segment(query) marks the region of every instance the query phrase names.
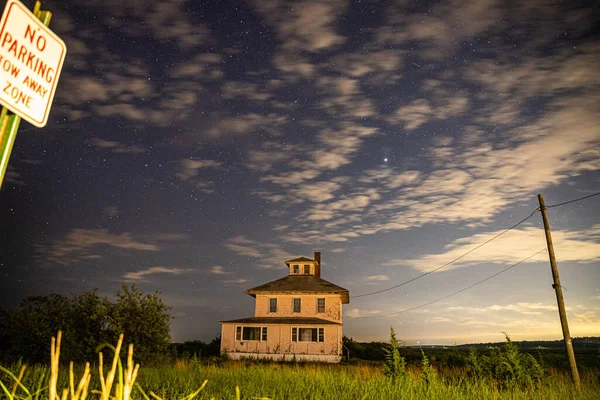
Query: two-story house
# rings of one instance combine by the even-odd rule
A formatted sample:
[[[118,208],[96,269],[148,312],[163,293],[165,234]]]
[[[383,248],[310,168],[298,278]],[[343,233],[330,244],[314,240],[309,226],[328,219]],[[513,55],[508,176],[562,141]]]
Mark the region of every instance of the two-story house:
[[[284,262],[288,268],[289,274],[284,277],[247,290],[246,293],[255,298],[255,316],[251,317],[227,321],[222,321],[221,352],[226,352],[230,358],[235,359],[255,357],[279,360],[303,360],[333,362],[340,362],[342,354],[342,304],[349,304],[349,291],[325,280],[321,279],[321,252],[314,252],[314,260],[302,257]]]

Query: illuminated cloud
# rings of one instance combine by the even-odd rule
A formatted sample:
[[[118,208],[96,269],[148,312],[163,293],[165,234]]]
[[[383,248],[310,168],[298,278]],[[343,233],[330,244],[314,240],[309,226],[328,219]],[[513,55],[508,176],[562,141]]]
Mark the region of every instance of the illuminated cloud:
[[[199,170],[209,168],[216,168],[220,167],[223,163],[213,160],[195,160],[187,158],[180,161],[179,170],[176,174],[178,178],[184,181],[189,181],[198,176]]]
[[[449,266],[444,268],[444,271],[464,267],[486,264],[514,264],[530,256],[536,251],[546,247],[544,229],[528,227],[514,229]],[[600,256],[600,243],[597,238],[600,233],[600,224],[590,229],[579,231],[569,231],[553,230],[552,235],[558,262],[592,263],[597,261]],[[416,259],[387,261],[387,266],[409,266],[417,270],[427,272],[453,260],[482,243],[501,233],[503,231],[495,231],[474,235],[456,240],[452,243],[445,246],[446,252],[439,254],[429,254]],[[545,251],[527,260],[528,263],[541,262],[548,262],[548,255]]]
[[[241,279],[230,280],[226,280],[222,281],[223,283],[228,284],[240,284],[247,283],[248,281],[248,279],[244,278],[239,278]]]
[[[142,153],[146,151],[143,147],[136,145],[129,145],[116,141],[106,140],[98,138],[93,138],[91,141],[94,146],[99,150],[108,149],[115,153]]]
[[[279,132],[280,126],[287,122],[287,118],[286,117],[272,113],[267,115],[262,115],[255,113],[251,113],[249,114],[227,118],[220,119],[212,129],[210,129],[208,133],[210,137],[217,138],[225,136],[230,136],[245,135],[257,131],[265,131],[277,136]]]
[[[224,267],[223,267],[219,265],[216,265],[211,268],[210,272],[214,274],[221,275],[229,274],[232,272],[229,272],[225,271]]]
[[[278,38],[284,43],[283,47],[287,49],[311,51],[318,51],[338,45],[344,42],[345,38],[336,33],[334,29],[335,20],[346,8],[345,2],[337,0],[331,1],[308,0],[295,3],[291,10],[287,1],[266,1],[258,0],[254,2],[255,6],[269,24],[275,28]]]
[[[96,251],[98,246],[106,246],[119,249],[126,249],[140,251],[158,251],[162,248],[156,244],[144,243],[133,238],[131,233],[113,234],[106,229],[74,229],[69,232],[61,239],[54,240],[51,244],[43,245],[39,245],[37,251],[37,257],[41,262],[68,265],[74,263]]]
[[[123,277],[126,281],[141,282],[148,282],[147,277],[151,275],[160,274],[182,275],[185,271],[184,269],[157,266],[146,269],[126,273]]]
[[[364,309],[355,308],[348,310],[345,312],[345,316],[351,318],[359,318],[367,316],[371,316],[376,315],[381,313],[381,310],[371,309]]]
[[[278,245],[269,243],[262,243],[249,239],[242,235],[238,235],[227,240],[225,247],[236,254],[241,256],[254,258],[255,260],[251,261],[252,264],[258,268],[264,269],[277,268],[284,268],[284,261],[298,257],[298,255],[291,254],[283,249]]]
[[[374,276],[369,276],[365,279],[368,281],[388,281],[389,279],[388,275],[372,275]]]

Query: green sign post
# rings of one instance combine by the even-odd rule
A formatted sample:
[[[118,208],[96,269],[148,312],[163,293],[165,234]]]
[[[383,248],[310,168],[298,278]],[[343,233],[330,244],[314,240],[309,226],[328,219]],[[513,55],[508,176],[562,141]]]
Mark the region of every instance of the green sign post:
[[[36,1],[32,14],[19,0],[8,0],[0,24],[0,102],[3,106],[0,115],[0,189],[3,182],[21,118],[40,128],[46,125],[55,91],[66,53],[66,47],[63,41],[48,28],[52,15],[51,11],[41,10],[41,1]]]

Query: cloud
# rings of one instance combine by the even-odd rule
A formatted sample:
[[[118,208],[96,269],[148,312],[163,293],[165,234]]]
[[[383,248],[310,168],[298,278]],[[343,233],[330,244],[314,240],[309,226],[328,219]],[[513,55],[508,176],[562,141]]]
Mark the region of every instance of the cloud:
[[[209,28],[205,25],[196,21],[192,22],[189,17],[189,13],[182,2],[175,0],[157,1],[146,16],[146,21],[156,36],[162,41],[166,43],[176,43],[182,48],[186,50],[199,46],[209,38]]]
[[[185,269],[164,267],[160,266],[155,266],[157,267],[153,267],[133,272],[127,272],[123,277],[126,281],[145,282],[149,281],[145,278],[150,275],[161,274],[165,274],[180,275],[184,273]]]
[[[486,313],[491,311],[495,312],[510,311],[528,315],[536,315],[548,311],[557,312],[557,305],[546,304],[538,302],[534,303],[530,302],[520,302],[518,303],[514,303],[503,305],[499,305],[495,304],[491,306],[483,307],[448,307],[447,310],[452,311],[461,311],[481,313]]]
[[[248,160],[246,165],[249,169],[257,171],[264,172],[271,170],[275,166],[289,160],[299,149],[295,146],[290,145],[286,143],[280,143],[272,141],[267,141],[262,144],[260,149],[254,149],[249,151]]]
[[[249,239],[242,235],[240,235],[229,239],[225,246],[230,250],[234,252],[239,255],[256,258],[260,257],[264,254],[256,247],[258,243]]]
[[[386,12],[387,20],[377,31],[377,41],[382,45],[405,45],[411,42],[419,43],[417,51],[424,58],[442,59],[448,55],[454,47],[464,39],[475,36],[488,30],[499,31],[505,27],[502,17],[502,11],[497,0],[468,0],[457,3],[443,1],[430,8],[426,13],[421,12],[419,5],[404,2],[390,6]]]
[[[220,275],[231,274],[231,272],[228,272],[224,270],[224,267],[217,265],[216,265],[211,268],[210,272],[214,274]]]
[[[208,135],[213,138],[217,138],[250,134],[257,131],[265,131],[275,136],[279,135],[279,127],[287,122],[287,118],[283,116],[272,113],[264,115],[253,113],[221,119],[208,131]]]
[[[326,1],[312,0],[297,2],[290,8],[286,1],[259,1],[254,2],[256,8],[268,24],[275,28],[277,38],[283,42],[283,48],[293,50],[300,50],[316,52],[344,43],[345,39],[334,31],[335,21],[346,7],[345,1]]]
[[[365,279],[368,281],[388,281],[389,279],[388,275],[372,275],[374,276],[369,276]]]
[[[113,141],[105,140],[98,138],[92,138],[91,141],[94,146],[99,150],[108,149],[115,153],[141,153],[147,151],[143,147],[136,145],[129,145],[121,143],[117,141]]]
[[[391,124],[396,124],[405,123],[401,128],[411,131],[416,129],[424,124],[434,120],[446,119],[451,117],[460,115],[468,111],[470,102],[469,98],[465,91],[458,91],[453,93],[435,88],[437,89],[431,90],[435,105],[428,100],[424,99],[418,99],[413,101],[407,105],[400,106],[393,115],[388,116],[387,121]]]
[[[14,166],[8,165],[4,178],[4,182],[8,184],[11,184],[19,186],[26,186],[26,184],[24,180],[23,179],[23,175],[19,172],[17,170]]]
[[[84,27],[75,24],[68,15],[58,12],[56,24],[62,30],[70,52],[60,79],[63,90],[58,90],[56,109],[61,116],[65,116],[72,121],[92,116],[115,117],[162,126],[169,125],[193,115],[194,107],[208,97],[202,95],[209,85],[222,77],[221,56],[207,51],[214,44],[207,26],[196,19],[192,21],[183,4],[179,0],[141,2],[134,0],[100,2],[92,0],[83,4],[83,11],[100,15],[95,24]],[[172,53],[168,58],[168,67],[161,55],[152,52],[143,54],[136,50],[121,53],[110,47],[106,36],[109,31],[134,48],[143,36],[149,45],[167,42],[172,45]],[[157,71],[149,65],[164,65],[166,69],[160,72],[160,80],[154,80]],[[114,11],[108,18],[103,11],[109,6]]]
[[[349,76],[355,78],[360,78],[361,82],[367,82],[377,84],[390,83],[400,79],[403,62],[403,51],[394,49],[384,50],[378,50],[374,44],[368,51],[347,52],[336,55],[331,62],[321,65],[320,67],[335,71],[345,76]]]
[[[354,309],[347,310],[345,314],[347,317],[352,318],[359,318],[367,316],[373,316],[381,313],[381,310],[373,309],[366,309],[352,308]]]
[[[274,268],[282,268],[285,260],[293,259],[298,256],[290,253],[284,250],[278,245],[269,243],[263,243],[249,239],[246,236],[238,235],[227,240],[225,247],[238,255],[256,259],[256,267],[265,269]]]
[[[362,175],[344,180],[339,192],[346,194],[345,198],[308,206],[298,214],[296,231],[284,233],[286,237],[308,244],[323,241],[345,241],[349,238],[397,230],[405,230],[430,224],[451,223],[471,227],[483,226],[491,222],[496,215],[549,187],[557,185],[583,173],[600,169],[600,116],[593,109],[600,99],[594,94],[576,98],[559,98],[549,104],[547,113],[536,119],[529,118],[528,124],[511,128],[500,143],[492,143],[476,128],[467,128],[463,137],[451,142],[445,138],[435,140],[428,149],[428,157],[432,166],[431,170],[413,171],[391,168],[366,170]],[[305,184],[324,173],[314,168],[263,177],[264,181],[287,185]],[[337,135],[331,131],[320,134],[320,139],[327,144],[344,143],[348,133]],[[316,225],[320,221],[330,221],[330,225]],[[360,143],[361,136],[352,136],[356,139],[352,144]]]
[[[224,163],[213,160],[195,160],[187,158],[180,161],[179,166],[179,171],[174,175],[178,178],[184,181],[188,181],[193,179],[197,177],[200,169],[215,168],[219,168]]]
[[[106,246],[119,249],[125,249],[139,251],[158,251],[162,248],[156,244],[144,243],[133,238],[131,233],[127,232],[120,234],[112,234],[106,229],[73,229],[62,238],[55,240],[49,245],[37,245],[37,258],[45,262],[67,265],[74,263],[92,254],[92,252],[97,251],[98,246]]]
[[[543,249],[546,245],[544,230],[540,228],[526,227],[528,228],[514,229],[449,266],[444,268],[445,271],[453,269],[485,264],[514,264],[530,256],[536,250]],[[596,262],[600,257],[600,243],[599,239],[600,225],[596,225],[590,229],[577,231],[553,230],[552,235],[558,262],[591,263]],[[424,272],[430,271],[462,255],[473,248],[497,235],[503,231],[494,231],[474,235],[456,240],[452,243],[446,246],[446,252],[439,254],[428,254],[416,259],[397,260],[389,261],[384,265],[393,266],[405,265]],[[548,262],[548,256],[545,251],[527,260],[527,263],[542,262]]]
[[[259,88],[259,86],[251,82],[233,81],[227,81],[222,87],[223,97],[227,99],[242,98],[257,102],[264,102],[272,98],[273,94],[263,89]]]
[[[109,217],[115,217],[119,215],[119,208],[116,206],[108,206],[103,208],[103,214]]]
[[[244,278],[239,278],[241,279],[230,280],[226,280],[222,281],[223,283],[230,284],[238,284],[247,283],[248,281],[248,279]]]

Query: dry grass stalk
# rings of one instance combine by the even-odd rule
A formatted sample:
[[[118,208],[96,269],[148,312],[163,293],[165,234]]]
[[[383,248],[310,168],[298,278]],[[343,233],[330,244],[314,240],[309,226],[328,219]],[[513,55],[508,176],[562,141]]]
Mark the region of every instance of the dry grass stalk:
[[[115,395],[111,398],[110,394],[114,380],[120,361],[119,356],[124,337],[121,333],[116,347],[111,368],[108,372],[105,379],[103,367],[103,354],[99,351],[99,374],[101,387],[101,391],[91,391],[100,394],[100,400],[130,400],[131,395],[135,381],[138,375],[140,365],[133,362],[133,344],[129,345],[128,349],[127,366],[124,372],[122,382],[115,385]],[[62,335],[62,331],[58,331],[57,338],[52,337],[51,344],[51,371],[49,383],[49,400],[86,400],[88,393],[89,384],[91,379],[90,366],[89,362],[86,363],[84,372],[76,389],[75,386],[75,377],[73,369],[73,362],[71,361],[69,367],[69,389],[64,389],[60,398],[57,393],[57,387],[60,351],[60,346]],[[26,366],[23,366],[13,388],[10,399],[14,398],[17,387],[23,376]],[[185,398],[184,400],[191,400],[207,385],[208,381],[206,379],[198,390]],[[155,400],[164,400],[152,392],[150,394]]]
[[[49,400],[60,400],[57,394],[56,387],[58,379],[58,373],[60,353],[60,346],[62,335],[62,331],[59,330],[56,338],[52,337],[51,342],[51,371],[49,383]]]
[[[133,344],[130,344],[128,350],[127,367],[125,371],[125,376],[123,390],[123,396],[122,400],[129,400],[133,387],[135,381],[137,377],[140,365],[136,364],[134,369],[133,356]]]
[[[71,400],[85,400],[88,393],[88,389],[91,377],[90,370],[90,366],[89,362],[86,362],[85,369],[76,390],[75,391],[74,382],[73,363],[71,360],[70,365],[70,386]]]
[[[113,382],[115,376],[121,348],[123,340],[123,334],[121,334],[118,341],[113,360],[112,367],[107,374],[106,381],[104,377],[103,366],[103,356],[101,352],[99,354],[99,371],[101,387],[101,400],[109,400]]]
[[[13,386],[11,394],[11,398],[14,398],[16,391],[24,375],[25,369],[26,369],[26,365],[24,363],[21,368],[18,376]]]

